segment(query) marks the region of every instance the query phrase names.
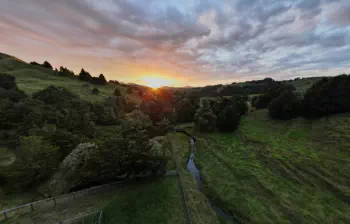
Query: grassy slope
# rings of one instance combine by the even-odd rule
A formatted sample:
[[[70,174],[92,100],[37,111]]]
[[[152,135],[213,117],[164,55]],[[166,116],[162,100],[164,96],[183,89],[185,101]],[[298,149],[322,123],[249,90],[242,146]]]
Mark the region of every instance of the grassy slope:
[[[300,118],[290,121],[274,121],[268,118],[266,110],[261,110],[250,114],[243,119],[239,131],[233,134],[201,134],[197,144],[196,161],[201,169],[202,175],[207,184],[207,191],[240,220],[247,223],[350,223],[350,114],[344,114],[313,121],[308,121]]]
[[[297,91],[303,93],[305,93],[307,89],[308,89],[314,84],[322,79],[324,77],[312,77],[308,78],[304,78],[297,80],[293,80],[292,83],[296,88]]]
[[[180,189],[178,183],[178,177],[166,177],[150,183],[139,185],[124,191],[122,194],[117,194],[113,197],[113,201],[103,210],[103,223],[110,224],[116,223],[121,224],[140,224],[138,223],[148,224],[161,223],[178,224],[187,223],[185,209]]]
[[[194,224],[214,224],[219,222],[214,211],[210,206],[206,198],[202,193],[197,190],[197,186],[195,180],[187,170],[186,166],[187,161],[190,151],[189,141],[188,137],[182,134],[178,133],[169,133],[167,136],[170,142],[172,148],[173,154],[173,158],[177,165],[178,169],[182,176],[184,189],[189,207],[192,220]],[[190,132],[187,124],[178,127],[187,129]]]
[[[38,66],[31,65],[14,57],[0,53],[0,73],[6,73],[15,76],[17,84],[21,90],[28,94],[31,94],[37,91],[44,89],[50,85],[54,85],[64,87],[71,91],[80,97],[80,98],[91,102],[100,101],[109,96],[112,96],[115,88],[119,88],[122,94],[126,96],[126,88],[109,83],[103,86],[99,85],[94,85],[90,83],[81,81],[76,78],[72,78],[56,76],[52,70]],[[133,102],[139,103],[140,100],[137,96],[128,94],[128,96]],[[97,95],[91,94],[92,88],[98,88],[101,94]]]

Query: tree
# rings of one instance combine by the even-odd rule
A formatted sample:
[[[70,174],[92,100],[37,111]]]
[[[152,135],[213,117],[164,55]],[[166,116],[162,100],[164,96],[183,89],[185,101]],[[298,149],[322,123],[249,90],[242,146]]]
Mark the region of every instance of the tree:
[[[160,101],[156,99],[151,99],[153,100],[143,100],[140,106],[141,112],[142,110],[145,114],[149,115],[150,118],[153,122],[155,124],[160,121],[164,118],[164,106]]]
[[[215,131],[216,126],[217,118],[213,113],[209,103],[207,100],[202,100],[202,104],[200,108],[196,111],[195,118],[195,126],[198,131],[203,132],[211,132]]]
[[[189,122],[193,121],[194,117],[195,109],[193,105],[191,103],[187,98],[183,98],[179,103],[176,109],[177,115],[177,121],[180,122]]]
[[[100,74],[99,77],[100,83],[103,85],[107,83],[107,81],[103,74]]]
[[[43,65],[42,66],[46,68],[53,69],[52,65],[47,61],[44,61]]]
[[[80,80],[85,81],[91,82],[90,81],[92,80],[92,76],[87,72],[83,69],[82,69],[78,76]]]
[[[301,115],[302,107],[301,99],[300,98],[296,96],[296,94],[290,91],[285,91],[285,92],[281,94],[281,95],[270,102],[268,106],[269,116],[274,119],[279,119],[288,120],[294,118],[295,118]]]
[[[268,92],[264,94],[259,96],[257,100],[253,102],[255,103],[252,105],[258,109],[261,109],[266,108],[271,101],[276,98],[280,96],[283,92],[288,91],[294,91],[295,89],[295,87],[293,85],[280,83],[277,83],[267,91]]]
[[[339,113],[350,112],[350,75],[342,75],[330,78],[325,78],[314,84],[311,88],[307,90],[303,100],[303,105],[306,118],[307,117],[319,117]]]
[[[240,122],[240,118],[241,118],[240,112],[231,105],[229,105],[222,110],[218,116],[217,122],[217,126],[220,131],[225,132],[230,132],[236,130]]]

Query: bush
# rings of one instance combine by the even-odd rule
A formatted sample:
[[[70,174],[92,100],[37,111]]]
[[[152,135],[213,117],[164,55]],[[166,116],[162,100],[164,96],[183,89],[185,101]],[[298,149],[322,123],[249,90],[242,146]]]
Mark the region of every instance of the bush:
[[[160,121],[164,118],[164,105],[159,100],[153,99],[151,100],[143,100],[140,106],[141,111],[142,111],[149,116],[153,123],[154,124]]]
[[[280,96],[283,92],[288,91],[294,91],[295,89],[296,88],[292,85],[288,84],[277,83],[279,84],[276,84],[268,90],[268,92],[262,95],[260,95],[256,101],[253,101],[253,106],[257,108],[257,109],[261,109],[266,108],[271,101],[276,98]]]
[[[193,121],[194,117],[195,109],[193,105],[191,103],[187,98],[183,98],[179,103],[176,110],[177,114],[177,121],[180,122],[189,122]]]
[[[234,106],[229,105],[221,111],[218,117],[217,122],[217,126],[220,131],[225,132],[230,132],[236,130],[239,124],[241,116],[240,114]]]
[[[278,97],[276,99],[272,100],[268,106],[269,116],[274,119],[281,119],[286,120],[290,119],[295,118],[301,115],[302,107],[301,99],[300,98],[296,96],[296,94],[290,91],[286,91]]]
[[[308,89],[304,97],[303,102],[304,111],[306,117],[319,117],[337,113],[350,112],[350,75],[340,75],[340,76],[329,78],[325,78],[321,80]]]
[[[134,93],[133,92],[133,91],[132,87],[128,87],[127,89],[127,93],[130,94]]]
[[[44,140],[40,137],[36,136],[29,136],[27,137],[22,137],[20,141],[20,153],[17,154],[16,161],[10,166],[4,168],[5,179],[7,184],[6,187],[9,191],[18,190],[23,190],[33,186],[40,183],[50,177],[58,166],[60,157],[57,147]]]
[[[16,80],[15,82],[16,78],[10,75],[4,74],[0,74],[0,87],[6,90],[15,89],[17,89]]]
[[[209,103],[207,100],[202,100],[202,104],[204,104],[196,111],[195,118],[195,126],[198,131],[203,132],[211,132],[215,131],[216,126],[217,118],[213,113]]]
[[[100,91],[96,88],[93,88],[93,89],[91,93],[95,95],[99,95]]]
[[[248,106],[247,101],[248,101],[247,97],[243,96],[234,96],[233,98],[232,96],[233,106],[234,108],[236,112],[237,112],[241,115],[242,115],[246,114],[248,110]]]

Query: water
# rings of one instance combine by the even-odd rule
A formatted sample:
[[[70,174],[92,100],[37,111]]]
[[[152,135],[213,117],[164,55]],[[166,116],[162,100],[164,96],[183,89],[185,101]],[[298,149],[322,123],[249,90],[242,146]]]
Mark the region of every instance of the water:
[[[202,182],[199,169],[197,168],[194,162],[195,154],[196,147],[194,138],[192,137],[191,136],[190,142],[192,151],[188,159],[187,166],[188,171],[190,172],[195,179],[196,180],[197,188],[198,190],[202,192],[203,188],[203,182]],[[228,221],[234,222],[233,216],[230,214],[226,212],[219,207],[213,204],[213,202],[209,199],[208,198],[211,207],[215,210],[216,214],[221,217]]]

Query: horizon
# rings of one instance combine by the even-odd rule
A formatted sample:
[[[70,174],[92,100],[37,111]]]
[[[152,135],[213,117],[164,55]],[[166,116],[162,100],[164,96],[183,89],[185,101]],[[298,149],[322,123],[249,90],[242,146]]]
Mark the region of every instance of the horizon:
[[[79,74],[81,67],[95,76],[101,73],[109,80],[113,80],[144,85],[179,87],[191,86],[196,87],[262,79],[268,77],[278,80],[286,80],[307,77],[333,76],[349,72],[350,64],[350,2],[345,0],[332,1],[328,0],[268,1],[251,0],[215,1],[184,0],[176,1],[119,1],[65,0],[58,2],[26,0],[0,2],[0,25],[3,39],[0,45],[0,51],[28,62],[35,61],[41,63],[48,60],[54,67],[64,66]]]

